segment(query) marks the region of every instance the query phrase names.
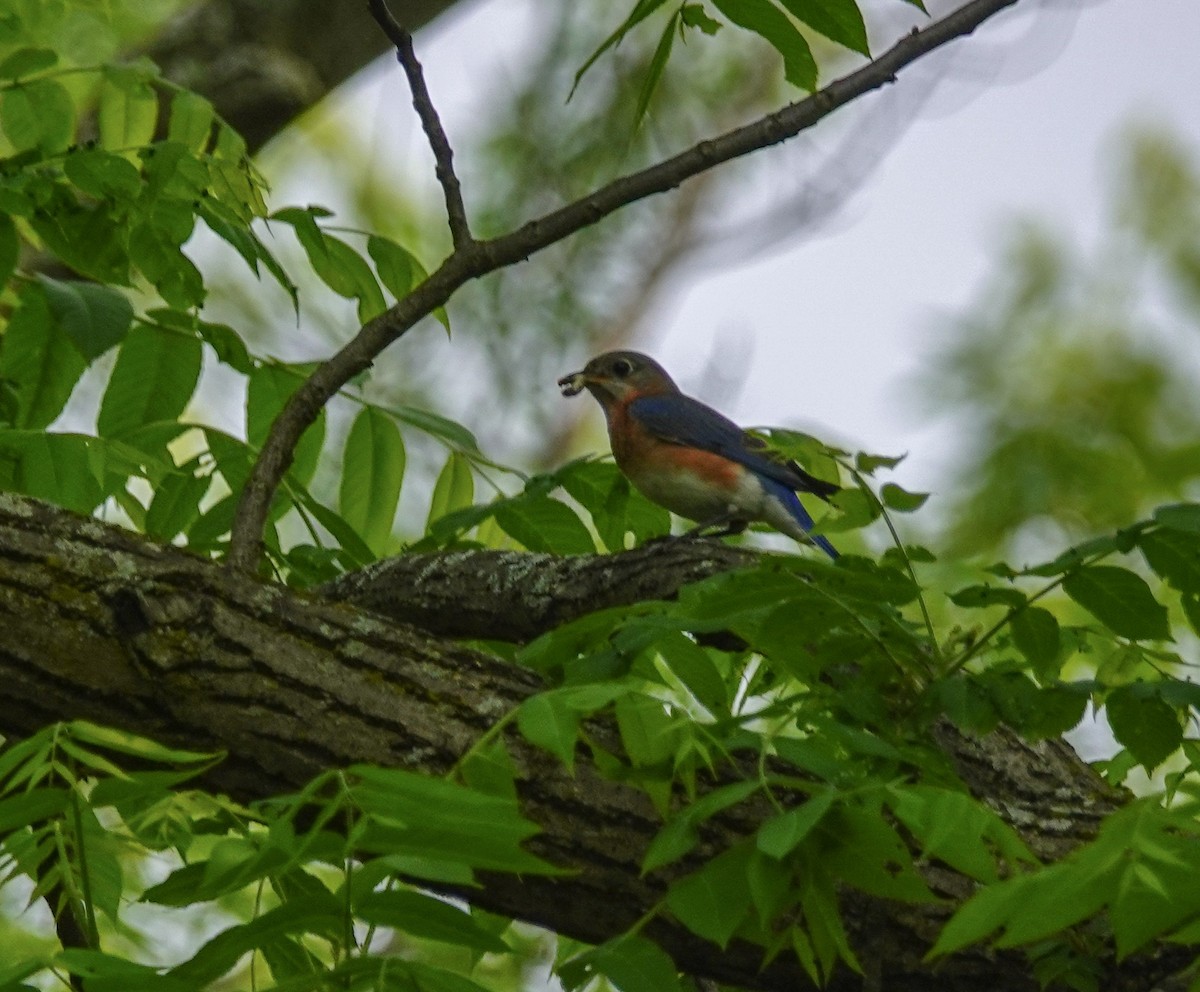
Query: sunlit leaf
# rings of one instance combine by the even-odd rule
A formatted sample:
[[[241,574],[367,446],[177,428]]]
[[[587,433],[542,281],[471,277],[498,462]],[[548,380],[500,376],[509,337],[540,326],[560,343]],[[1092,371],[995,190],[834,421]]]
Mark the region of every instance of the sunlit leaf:
[[[503,502],[496,508],[495,518],[503,530],[530,551],[560,554],[587,554],[596,552],[595,544],[586,527],[575,511],[564,503],[545,496],[527,496]]]
[[[369,546],[381,554],[391,534],[405,468],[405,449],[399,430],[391,419],[377,409],[367,406],[356,417],[348,436],[344,455],[339,504],[343,518],[362,535]]]
[[[428,522],[430,524],[454,510],[469,506],[472,502],[474,493],[474,479],[470,464],[465,457],[456,452],[452,452],[436,480],[431,500]]]
[[[0,94],[0,126],[15,149],[19,151],[37,148],[48,154],[63,152],[69,145],[75,133],[75,117],[74,104],[69,93],[61,83],[51,79],[41,79],[4,89]]]
[[[202,345],[195,337],[167,332],[140,324],[130,331],[121,347],[101,404],[96,427],[103,437],[122,438],[151,422],[177,419],[187,407],[198,380],[202,361]]]
[[[116,151],[132,150],[147,144],[153,139],[158,113],[158,102],[154,91],[137,73],[109,69],[105,74],[105,80],[101,90],[98,118],[102,147]]]

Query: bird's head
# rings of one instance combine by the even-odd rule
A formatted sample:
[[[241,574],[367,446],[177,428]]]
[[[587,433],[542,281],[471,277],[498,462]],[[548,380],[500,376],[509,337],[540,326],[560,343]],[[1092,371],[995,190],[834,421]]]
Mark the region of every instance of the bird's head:
[[[614,351],[592,358],[581,371],[572,373],[558,380],[558,384],[564,396],[574,396],[586,388],[606,408],[613,404],[627,401],[633,397],[678,392],[678,388],[663,368],[654,360],[643,354],[631,351]]]

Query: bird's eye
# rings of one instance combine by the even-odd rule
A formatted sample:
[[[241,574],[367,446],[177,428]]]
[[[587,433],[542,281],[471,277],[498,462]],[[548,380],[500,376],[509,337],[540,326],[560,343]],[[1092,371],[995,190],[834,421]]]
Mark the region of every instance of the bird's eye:
[[[633,369],[632,363],[625,359],[618,359],[613,364],[612,369],[614,374],[619,378],[623,378],[629,375]]]

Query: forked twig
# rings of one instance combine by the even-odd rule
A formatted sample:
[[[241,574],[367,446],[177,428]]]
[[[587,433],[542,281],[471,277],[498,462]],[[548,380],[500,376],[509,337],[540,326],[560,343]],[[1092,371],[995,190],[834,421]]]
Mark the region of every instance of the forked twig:
[[[487,241],[468,240],[456,246],[440,267],[389,310],[368,322],[352,340],[316,369],[312,376],[292,395],[270,431],[239,500],[227,563],[231,569],[253,572],[260,558],[263,526],[276,488],[292,461],[295,444],[329,399],[356,375],[365,370],[386,347],[445,302],[463,283],[516,263],[632,203],[676,187],[685,180],[715,166],[792,138],[851,101],[895,80],[897,72],[929,52],[974,31],[981,23],[1019,0],[971,0],[957,10],[920,30],[915,29],[880,57],[800,101],[692,147],[668,159],[618,179],[507,234]],[[373,11],[383,0],[370,0]]]

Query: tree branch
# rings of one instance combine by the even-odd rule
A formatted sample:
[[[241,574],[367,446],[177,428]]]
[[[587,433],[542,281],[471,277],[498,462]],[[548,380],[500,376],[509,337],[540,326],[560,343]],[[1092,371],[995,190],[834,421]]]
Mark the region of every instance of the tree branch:
[[[640,171],[618,179],[588,195],[494,240],[470,243],[455,250],[429,278],[388,311],[363,326],[358,335],[330,358],[294,393],[272,427],[239,500],[227,564],[236,571],[251,572],[256,568],[261,552],[262,528],[275,490],[292,461],[295,444],[328,400],[356,375],[365,370],[384,349],[448,299],[465,282],[516,263],[636,201],[676,187],[686,179],[731,160],[789,139],[858,97],[891,82],[902,68],[942,45],[974,31],[981,23],[1018,0],[971,0],[955,12],[921,30],[914,30],[878,59],[807,98]]]
[[[523,643],[576,618],[601,609],[650,600],[674,598],[681,586],[733,568],[754,566],[761,555],[708,540],[679,539],[648,544],[634,550],[610,555],[561,556],[501,551],[477,551],[397,556],[385,559],[326,584],[318,592],[327,599],[350,604],[397,621],[414,624],[440,636],[467,639],[493,639]],[[494,607],[498,598],[509,606],[499,615]]]
[[[454,248],[459,251],[473,241],[468,222],[459,182],[453,167],[453,152],[427,87],[422,67],[415,54],[411,35],[392,15],[385,0],[368,0],[369,7],[375,19],[396,49],[397,59],[406,74],[411,89],[413,104],[426,134],[435,159],[435,173],[444,194],[448,223]]]
[[[18,496],[0,493],[0,735],[19,738],[57,720],[86,719],[194,750],[225,750],[229,756],[202,777],[201,786],[247,801],[298,790],[320,771],[366,762],[444,775],[495,721],[544,686],[536,674],[404,624],[239,577],[176,548]],[[623,932],[662,899],[672,871],[640,872],[642,857],[662,822],[644,792],[602,776],[581,749],[573,771],[513,733],[504,739],[514,763],[522,812],[543,829],[528,845],[532,852],[572,871],[556,878],[483,875],[481,888],[459,894],[476,904],[595,944]],[[978,740],[942,726],[939,741],[971,790],[988,801],[1042,857],[1055,857],[1095,836],[1099,823],[1125,800],[1059,741],[1030,744],[1003,730]],[[929,858],[921,870],[946,903],[905,906],[847,892],[843,904],[847,933],[860,955],[878,962],[881,986],[891,991],[1032,992],[1038,987],[1023,952],[970,948],[939,963],[935,975],[922,958],[953,907],[971,893],[972,883]],[[793,992],[812,988],[796,958],[784,952],[763,968],[762,948],[735,940],[722,950],[661,914],[645,930],[688,973],[748,987]],[[1156,953],[1117,960],[1111,946],[1102,961],[1107,992],[1140,992],[1192,959],[1188,948],[1163,945]],[[774,807],[752,798],[706,823],[696,859],[710,857],[753,832]],[[537,581],[542,558],[515,556],[509,564],[514,579],[475,606],[501,618],[522,608],[518,592]],[[605,721],[595,721],[588,735],[611,754],[620,754],[619,738]],[[833,992],[859,992],[862,978],[838,968],[826,987]],[[689,551],[687,543],[665,542],[644,553],[672,558]],[[439,569],[464,563],[424,561],[425,581],[437,585]]]

